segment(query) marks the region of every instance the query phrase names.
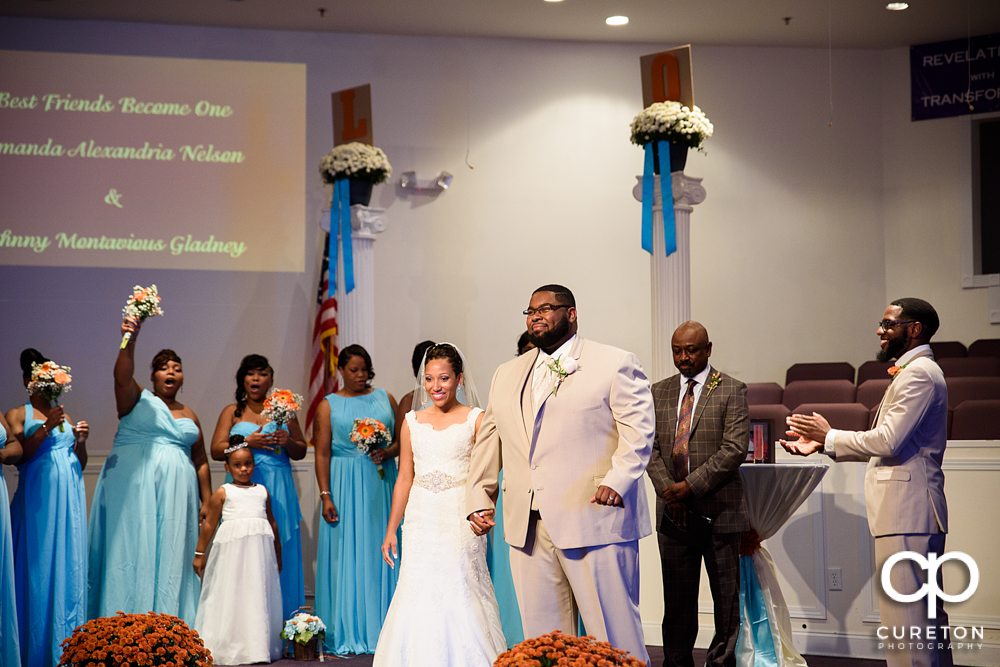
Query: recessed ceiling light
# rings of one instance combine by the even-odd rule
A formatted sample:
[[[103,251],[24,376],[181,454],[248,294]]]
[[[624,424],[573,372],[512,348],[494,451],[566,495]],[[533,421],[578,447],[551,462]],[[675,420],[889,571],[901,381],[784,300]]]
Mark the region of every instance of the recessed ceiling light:
[[[886,9],[892,11],[899,11],[904,10],[908,8],[908,4],[905,2],[891,2],[886,5]]]
[[[611,16],[606,19],[606,24],[613,26],[619,26],[627,24],[629,20],[627,16],[615,15],[617,16]]]
[[[546,2],[560,2],[564,0],[562,0],[543,0]]]

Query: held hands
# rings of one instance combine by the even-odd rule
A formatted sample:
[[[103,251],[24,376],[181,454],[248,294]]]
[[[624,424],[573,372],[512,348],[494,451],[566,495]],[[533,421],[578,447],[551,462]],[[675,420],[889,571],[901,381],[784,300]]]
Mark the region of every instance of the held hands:
[[[73,428],[73,432],[75,436],[77,445],[81,445],[85,443],[89,435],[89,424],[85,421],[79,421]]]
[[[786,433],[789,436],[799,438],[793,442],[789,442],[783,439],[779,441],[783,448],[793,455],[806,456],[823,450],[827,434],[831,428],[827,420],[815,411],[812,415],[791,415],[785,419],[789,429]]]
[[[382,544],[381,549],[384,561],[393,569],[395,568],[394,559],[398,559],[397,542],[396,532],[387,533],[387,534]]]
[[[245,438],[245,440],[251,449],[274,450],[275,437],[271,434],[262,434],[263,425],[254,432]]]
[[[607,506],[611,506],[624,507],[624,503],[622,497],[613,489],[607,486],[601,485],[589,502]]]
[[[323,518],[328,524],[335,523],[339,520],[338,514],[331,497],[327,494],[321,496],[322,507],[321,514]]]
[[[493,519],[496,510],[490,509],[488,510],[482,510],[472,513],[468,518],[470,522],[470,527],[474,534],[478,536],[486,535],[496,524]]]
[[[682,480],[665,488],[662,494],[663,499],[668,505],[683,504],[692,493],[690,485],[686,480]]]

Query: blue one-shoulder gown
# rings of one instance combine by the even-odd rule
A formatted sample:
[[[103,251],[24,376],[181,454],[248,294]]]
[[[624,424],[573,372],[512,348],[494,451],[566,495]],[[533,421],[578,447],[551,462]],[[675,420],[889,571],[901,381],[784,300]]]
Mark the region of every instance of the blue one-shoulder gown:
[[[282,595],[282,614],[286,620],[305,604],[300,524],[302,517],[289,459],[285,452],[276,454],[269,450],[253,449],[255,468],[252,481],[265,487],[270,495],[272,512],[278,527],[282,548],[282,569],[279,576]],[[230,435],[237,434],[247,437],[258,430],[258,426],[250,422],[239,422],[231,428]],[[276,432],[276,423],[270,422],[260,430],[265,434]],[[232,479],[227,473],[226,481],[231,483]],[[281,425],[283,430],[288,431],[287,426]]]
[[[20,656],[16,603],[15,577],[7,485],[0,472],[0,664],[19,666]],[[0,424],[0,447],[7,439],[6,430]]]
[[[198,538],[200,501],[197,477],[191,458],[191,447],[198,439],[198,426],[189,418],[175,419],[164,401],[144,389],[133,410],[121,419],[112,450],[98,479],[90,513],[89,542],[88,618],[112,616],[118,611],[129,613],[159,612],[178,616],[193,628],[200,592],[200,582],[192,566]]]
[[[340,520],[332,524],[320,521],[318,540],[316,603],[317,613],[327,626],[324,648],[328,652],[339,654],[356,654],[373,653],[398,579],[398,568],[390,568],[382,559],[381,546],[385,536],[397,472],[395,460],[383,462],[385,478],[381,479],[372,460],[358,450],[349,437],[355,419],[370,417],[379,420],[392,432],[394,428],[393,412],[385,390],[376,388],[370,394],[348,398],[331,394],[326,397],[331,409],[332,441],[330,471],[330,492]]]
[[[52,667],[59,664],[62,653],[61,643],[86,619],[85,597],[87,574],[86,498],[80,463],[74,451],[75,439],[71,424],[64,418],[62,431],[55,427],[29,461],[19,464],[18,485],[10,506],[22,667]],[[30,403],[25,406],[24,437],[30,437],[45,421],[36,418]]]

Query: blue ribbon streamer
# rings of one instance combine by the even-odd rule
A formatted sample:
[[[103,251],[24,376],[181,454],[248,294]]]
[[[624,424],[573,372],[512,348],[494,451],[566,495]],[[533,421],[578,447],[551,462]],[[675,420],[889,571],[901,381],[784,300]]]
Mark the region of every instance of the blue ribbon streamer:
[[[349,179],[344,178],[334,181],[333,199],[331,207],[329,245],[328,293],[330,297],[336,296],[337,248],[338,229],[342,241],[344,258],[345,293],[350,293],[355,287],[353,264],[353,247],[351,234],[350,187]]]
[[[661,178],[660,181],[664,231],[665,255],[668,256],[677,251],[675,214],[673,206],[671,170],[668,141],[657,141],[657,148]],[[642,248],[652,255],[653,249],[652,210],[655,184],[653,146],[650,142],[644,145],[644,159],[642,207]]]
[[[741,615],[749,619],[751,630],[751,638],[754,654],[753,667],[778,667],[776,652],[770,624],[768,620],[766,602],[754,566],[752,556],[740,556],[740,601]]]

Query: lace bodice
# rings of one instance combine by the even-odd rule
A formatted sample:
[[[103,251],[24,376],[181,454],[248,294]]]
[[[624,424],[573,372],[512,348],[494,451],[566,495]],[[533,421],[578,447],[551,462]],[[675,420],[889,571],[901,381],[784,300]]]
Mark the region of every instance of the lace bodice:
[[[471,449],[475,441],[475,423],[482,409],[474,408],[470,412],[466,420],[438,431],[428,424],[417,422],[416,412],[408,412],[406,417],[410,432],[410,438],[414,461],[414,483],[429,490],[438,492],[465,485],[470,466]]]

